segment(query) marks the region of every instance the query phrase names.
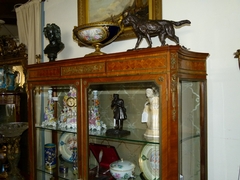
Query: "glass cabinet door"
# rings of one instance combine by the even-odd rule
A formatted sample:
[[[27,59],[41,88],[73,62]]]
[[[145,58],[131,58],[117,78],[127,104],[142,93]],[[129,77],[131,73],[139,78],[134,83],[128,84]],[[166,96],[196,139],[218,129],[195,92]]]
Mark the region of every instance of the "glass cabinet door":
[[[36,173],[37,179],[41,180],[53,178],[58,179],[78,179],[77,149],[77,94],[76,89],[72,86],[40,86],[33,88],[32,97],[33,95],[33,115],[35,130],[35,140],[36,152],[35,156],[36,166]]]
[[[205,160],[201,157],[205,157],[203,149],[205,145],[204,138],[205,137],[204,132],[204,124],[205,120],[204,111],[204,102],[205,100],[204,95],[202,92],[202,88],[204,84],[203,82],[183,81],[180,84],[180,108],[179,112],[180,116],[179,121],[179,151],[180,149],[179,156],[179,163],[180,179],[189,180],[200,180],[205,178],[200,176],[203,170],[204,166]]]
[[[162,96],[159,85],[152,82],[125,82],[126,83],[116,82],[108,82],[104,84],[91,83],[87,89],[88,95],[87,103],[88,109],[89,137],[89,147],[90,151],[89,160],[89,179],[117,179],[150,179],[155,180],[160,179],[161,175],[161,147],[159,142],[161,135]]]

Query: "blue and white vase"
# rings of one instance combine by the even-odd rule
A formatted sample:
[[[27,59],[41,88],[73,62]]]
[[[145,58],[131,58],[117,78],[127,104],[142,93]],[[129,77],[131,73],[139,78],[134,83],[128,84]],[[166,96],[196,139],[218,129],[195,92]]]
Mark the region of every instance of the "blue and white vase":
[[[75,147],[73,147],[72,153],[72,157],[71,157],[73,164],[73,174],[77,174],[78,170],[77,157],[77,148]]]
[[[44,149],[45,147],[45,168],[50,170],[56,167],[56,145],[52,143],[47,143],[49,144],[45,144]]]

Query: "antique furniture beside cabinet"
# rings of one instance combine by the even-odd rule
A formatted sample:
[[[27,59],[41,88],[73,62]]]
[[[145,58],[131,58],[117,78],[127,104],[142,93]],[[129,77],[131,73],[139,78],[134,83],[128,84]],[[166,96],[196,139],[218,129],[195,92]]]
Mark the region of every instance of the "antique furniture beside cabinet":
[[[20,46],[9,44],[15,42],[12,38],[6,37],[0,37],[1,54],[0,57],[0,115],[0,122],[6,122],[23,121],[27,122],[27,98],[25,88],[25,79],[27,60],[27,56],[25,52],[25,47],[22,43]],[[13,89],[8,89],[9,86],[8,81],[4,83],[4,74],[6,76],[6,71],[13,71],[10,73],[19,72],[19,77],[18,81],[14,82]],[[1,43],[5,40],[4,47]],[[16,82],[18,84],[16,87]]]
[[[3,127],[2,123],[16,124],[15,127],[16,128],[18,123],[24,122],[28,123],[27,104],[27,95],[25,87],[26,79],[25,80],[27,60],[26,48],[24,44],[19,44],[13,37],[2,35],[4,36],[0,36],[0,126]],[[20,173],[24,176],[25,179],[28,179],[29,172],[28,149],[28,133],[26,130],[22,135],[20,143],[20,150],[17,144],[18,143],[14,144],[15,151],[14,149],[15,161],[17,165],[19,160],[18,168],[20,169]],[[10,134],[4,134],[3,140],[2,142],[10,141],[6,140],[11,133],[16,131],[16,129],[12,128],[8,131]],[[6,164],[9,167],[5,169],[8,173],[9,179],[11,169],[16,169],[15,167],[11,167]],[[8,146],[6,150],[7,152],[11,152],[11,146]],[[1,148],[5,146],[5,142],[4,145],[0,144]],[[1,174],[4,170],[1,166]],[[3,151],[3,149],[0,150]],[[1,163],[2,166],[2,160]]]
[[[129,161],[135,164],[134,176],[137,180],[143,178],[148,179],[177,180],[182,176],[187,179],[193,175],[198,180],[207,180],[207,141],[206,66],[207,53],[191,52],[180,46],[176,45],[144,49],[104,55],[62,60],[31,65],[27,66],[27,78],[29,97],[28,101],[29,137],[29,145],[33,148],[29,151],[31,174],[31,179],[53,178],[60,179],[82,179],[87,180],[101,178],[110,179],[109,163],[103,164],[109,157]],[[143,137],[146,130],[146,123],[141,122],[144,105],[146,101],[145,89],[153,87],[159,91],[159,137]],[[127,117],[122,128],[130,131],[130,135],[122,136],[106,136],[104,123],[108,129],[113,128],[113,116],[111,104],[113,94],[119,94],[125,104]],[[100,121],[94,121],[103,124],[101,131],[90,127],[92,114],[92,103],[97,100],[97,109],[100,113]],[[56,151],[54,166],[47,161],[44,146],[48,143],[53,144]],[[75,113],[70,116],[64,115],[65,109]],[[74,116],[76,117],[76,126],[69,119]],[[70,124],[63,124],[68,120]]]

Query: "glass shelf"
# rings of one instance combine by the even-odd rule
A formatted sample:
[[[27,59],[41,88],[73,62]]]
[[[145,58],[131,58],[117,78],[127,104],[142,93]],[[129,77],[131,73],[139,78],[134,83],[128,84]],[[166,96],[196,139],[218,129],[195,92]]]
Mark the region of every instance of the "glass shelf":
[[[52,170],[48,170],[44,168],[46,167],[37,167],[37,170],[39,174],[45,174],[45,173],[52,176],[53,175],[55,174],[58,174],[58,178],[60,179],[64,179],[69,180],[69,179],[73,180],[77,180],[78,179],[76,175],[73,174],[73,172],[69,166],[68,171],[69,172],[64,174],[59,172],[57,173],[57,169],[56,168]]]
[[[125,129],[131,132],[130,135],[129,135],[122,137],[107,136],[104,132],[89,131],[89,134],[90,138],[99,138],[104,139],[124,141],[135,142],[144,143],[159,144],[159,139],[146,139],[143,135],[146,130],[142,129]],[[58,127],[43,127],[39,125],[35,125],[36,128],[44,130],[50,130],[62,132],[77,133],[77,131],[76,129],[56,128]]]
[[[57,131],[62,132],[77,133],[77,129],[63,128],[54,127],[48,126],[35,125],[35,128],[38,128],[44,130],[44,129],[49,130]]]
[[[155,139],[154,138],[150,139],[145,139],[143,135],[146,130],[142,129],[125,129],[129,131],[130,131],[130,135],[124,136],[125,137],[110,136],[106,136],[105,132],[96,134],[96,131],[89,131],[89,134],[90,138],[95,138],[93,137],[104,139],[113,140],[124,141],[140,143],[144,143],[159,144],[159,138]]]

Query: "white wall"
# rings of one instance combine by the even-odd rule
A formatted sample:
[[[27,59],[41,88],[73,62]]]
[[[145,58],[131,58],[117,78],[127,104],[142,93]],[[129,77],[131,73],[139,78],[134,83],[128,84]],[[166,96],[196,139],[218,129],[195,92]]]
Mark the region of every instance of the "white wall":
[[[163,19],[176,20],[188,19],[192,22],[191,26],[186,26],[176,30],[176,34],[180,39],[180,44],[183,45],[193,51],[206,52],[210,53],[207,64],[208,80],[208,175],[208,180],[232,180],[237,179],[240,162],[240,108],[240,94],[238,90],[240,89],[240,71],[238,67],[237,59],[234,58],[233,54],[240,46],[240,16],[239,14],[240,0],[183,0],[163,0]],[[44,5],[45,11],[45,24],[50,23],[55,23],[61,28],[62,34],[62,40],[65,45],[65,49],[58,55],[58,60],[77,57],[83,57],[84,55],[93,51],[93,49],[78,47],[77,43],[72,40],[72,28],[77,25],[77,0],[47,0]],[[115,42],[101,50],[107,53],[121,52],[134,47],[136,39],[117,42]],[[153,46],[159,46],[158,38],[153,39]],[[146,46],[145,41],[141,45],[142,47]],[[45,40],[44,46],[49,42]],[[175,44],[170,41],[167,42],[170,44]],[[45,56],[45,61],[49,60]]]

